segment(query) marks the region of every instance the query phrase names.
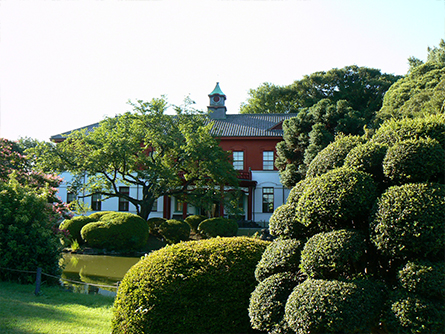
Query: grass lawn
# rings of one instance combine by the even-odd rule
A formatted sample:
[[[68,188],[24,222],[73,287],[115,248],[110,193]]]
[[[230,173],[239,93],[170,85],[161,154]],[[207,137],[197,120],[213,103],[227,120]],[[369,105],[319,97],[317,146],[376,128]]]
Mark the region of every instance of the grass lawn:
[[[0,282],[0,333],[6,334],[11,333],[48,333],[55,334],[59,333],[80,334],[111,333],[112,306],[115,298],[98,295],[90,295],[67,292],[58,287],[42,287],[40,296],[34,296],[35,285],[23,285],[7,282]]]

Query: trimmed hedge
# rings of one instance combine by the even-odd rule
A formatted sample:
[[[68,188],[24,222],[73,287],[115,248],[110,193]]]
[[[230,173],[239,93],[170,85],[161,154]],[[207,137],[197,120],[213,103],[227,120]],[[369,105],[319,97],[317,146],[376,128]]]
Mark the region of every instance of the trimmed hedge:
[[[300,238],[305,235],[307,231],[307,227],[300,223],[297,217],[296,211],[297,207],[295,204],[284,204],[275,209],[269,220],[269,228],[271,235],[276,237],[291,238]]]
[[[218,236],[223,237],[229,237],[236,236],[238,231],[238,224],[235,220],[228,219],[221,217],[216,217],[212,218],[206,219],[199,224],[198,229],[198,233],[204,238],[213,238]]]
[[[400,286],[408,292],[412,293],[416,293],[432,299],[437,299],[442,302],[445,297],[445,262],[415,261],[417,262],[410,261],[398,272],[398,278]]]
[[[198,227],[201,222],[208,218],[208,217],[201,215],[189,215],[191,216],[186,217],[185,221],[190,227],[193,232],[197,232]]]
[[[308,279],[294,289],[286,303],[285,312],[285,318],[290,328],[298,334],[317,333],[370,333],[372,328],[378,325],[380,311],[384,301],[384,291],[379,283],[369,280],[365,280],[346,282],[334,280],[318,280]]]
[[[362,137],[349,135],[347,136],[337,137],[335,141],[331,143],[316,155],[316,156],[309,165],[306,176],[309,177],[314,177],[319,176],[335,168],[343,166],[344,160],[348,154],[351,149],[360,144],[364,142]]]
[[[307,185],[310,181],[312,179],[309,178],[302,180],[295,185],[291,190],[287,198],[286,204],[292,205],[296,205],[304,190]]]
[[[252,328],[262,331],[265,331],[277,333],[283,333],[290,332],[284,319],[286,300],[296,285],[300,284],[300,279],[295,274],[287,272],[281,272],[273,275],[260,282],[255,289],[250,298],[249,309],[249,315]]]
[[[158,237],[162,237],[161,236],[159,229],[162,224],[168,220],[166,218],[158,217],[152,217],[147,220],[147,223],[149,227],[149,233],[154,236]]]
[[[87,224],[81,229],[81,236],[90,247],[107,249],[112,250],[135,250],[145,246],[148,240],[149,230],[146,221],[135,214],[119,212],[113,212],[102,216],[100,221]]]
[[[94,218],[90,216],[77,216],[70,219],[65,220],[59,225],[59,229],[69,231],[70,234],[72,239],[77,241],[80,245],[84,243],[84,241],[81,235],[81,231],[84,226],[92,222],[96,222],[98,219]]]
[[[398,185],[406,183],[445,181],[445,151],[441,146],[437,140],[419,138],[402,141],[389,148],[383,162],[383,169],[385,176],[389,178],[393,183]]]
[[[268,243],[267,242],[245,237],[234,238],[214,238],[207,240],[184,242],[155,251],[141,260],[128,271],[121,283],[114,305],[112,324],[112,333],[144,333],[148,334],[157,333],[251,333],[248,314],[249,297],[255,286],[254,269]]]
[[[256,267],[255,272],[255,276],[258,282],[260,282],[272,275],[281,272],[296,272],[299,270],[300,258],[300,254],[304,244],[300,241],[295,239],[276,239],[267,247]]]
[[[367,142],[367,143],[354,147],[347,155],[344,162],[344,166],[348,168],[354,168],[361,171],[371,174],[375,180],[380,182],[383,181],[384,174],[383,173],[383,161],[385,157],[387,150],[387,146],[382,144],[371,142]]]
[[[160,225],[159,230],[160,235],[163,237],[168,244],[173,244],[189,240],[190,236],[190,226],[185,222],[177,220],[171,219],[172,220],[167,220]]]
[[[306,226],[311,227],[317,227],[321,231],[329,231],[333,229],[352,228],[354,224],[359,224],[366,219],[373,204],[377,196],[376,186],[372,178],[369,174],[360,171],[348,169],[343,167],[335,169],[311,180],[304,190],[298,202],[296,210],[296,214],[299,221]]]
[[[300,266],[303,272],[312,278],[334,279],[338,279],[339,277],[348,278],[363,271],[365,263],[363,261],[366,249],[366,244],[364,235],[360,232],[352,230],[339,230],[329,232],[316,234],[307,241],[301,253],[301,262]]]
[[[445,207],[445,185],[435,184],[418,183],[390,187],[378,200],[373,215],[373,219],[370,223],[371,233],[371,240],[383,254],[397,258],[421,258],[433,260],[443,258],[443,253],[445,246],[445,221],[444,217]]]
[[[389,303],[389,311],[385,313],[385,323],[389,333],[399,334],[412,333],[423,333],[427,334],[434,333],[443,333],[445,326],[445,306],[443,301],[439,302],[426,299],[414,294],[406,294],[394,293]]]

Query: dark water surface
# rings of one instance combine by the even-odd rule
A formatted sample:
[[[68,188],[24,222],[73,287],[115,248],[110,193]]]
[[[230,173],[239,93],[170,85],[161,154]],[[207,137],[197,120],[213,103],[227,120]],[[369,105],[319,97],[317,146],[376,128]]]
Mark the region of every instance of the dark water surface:
[[[117,290],[117,282],[121,281],[124,276],[129,269],[141,259],[138,257],[124,257],[116,256],[94,255],[70,254],[64,254],[62,263],[64,267],[62,275],[62,285],[68,289],[74,292],[93,294],[97,293],[105,295],[115,295]]]

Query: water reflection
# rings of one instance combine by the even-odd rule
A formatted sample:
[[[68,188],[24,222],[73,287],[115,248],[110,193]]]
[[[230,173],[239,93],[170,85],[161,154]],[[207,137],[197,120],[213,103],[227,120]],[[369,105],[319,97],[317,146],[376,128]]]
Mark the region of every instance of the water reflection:
[[[117,282],[121,281],[124,276],[129,269],[140,260],[140,258],[130,257],[108,256],[98,255],[64,254],[62,261],[64,267],[62,275],[62,285],[72,291],[75,292],[92,294],[115,295],[117,288]]]

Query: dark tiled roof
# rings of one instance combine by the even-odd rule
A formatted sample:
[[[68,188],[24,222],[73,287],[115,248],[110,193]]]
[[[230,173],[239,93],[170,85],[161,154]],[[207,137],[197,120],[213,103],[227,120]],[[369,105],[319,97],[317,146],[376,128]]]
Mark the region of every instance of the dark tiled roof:
[[[283,135],[283,129],[273,129],[276,125],[281,123],[285,120],[295,116],[294,114],[227,114],[225,119],[216,119],[210,120],[215,123],[212,132],[213,134],[222,137],[275,137]]]
[[[214,123],[212,134],[221,137],[274,137],[283,136],[283,130],[278,125],[287,119],[294,117],[296,114],[227,114],[225,119],[211,119],[210,121]],[[60,141],[67,137],[71,132],[86,129],[88,133],[100,124],[98,122],[90,125],[74,130],[51,136],[50,141]],[[279,129],[272,129],[276,127]]]

